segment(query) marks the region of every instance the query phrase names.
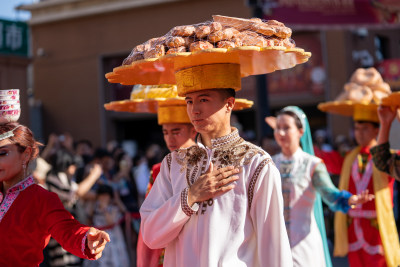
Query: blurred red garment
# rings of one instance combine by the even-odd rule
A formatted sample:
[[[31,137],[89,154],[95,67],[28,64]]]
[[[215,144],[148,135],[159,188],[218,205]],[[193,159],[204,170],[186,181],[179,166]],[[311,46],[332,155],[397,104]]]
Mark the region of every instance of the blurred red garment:
[[[392,209],[393,207],[393,187],[394,179],[376,169],[373,163],[369,147],[356,147],[346,156],[339,184],[340,189],[348,190],[352,194],[358,194],[366,189],[371,193],[375,195],[375,201],[370,201],[350,209],[347,216],[341,216],[338,212],[335,216],[335,243],[334,254],[340,256],[347,254],[350,267],[375,267],[398,266],[398,255],[389,249],[398,247],[398,237]],[[347,235],[347,239],[342,237]]]
[[[358,267],[366,266],[366,262],[370,264],[367,266],[387,266],[384,255],[382,240],[379,230],[380,225],[379,225],[376,213],[376,201],[370,201],[349,211],[350,221],[349,219],[348,234],[349,249],[348,258],[350,266],[354,267]],[[359,170],[364,168],[360,166],[356,167],[353,162],[353,168],[350,177],[348,191],[353,194],[359,193],[360,189],[359,189],[362,185],[371,192],[375,192],[372,172],[372,168],[368,171],[367,165],[364,167],[365,171]],[[367,163],[363,164],[359,161],[359,165],[365,165],[368,163],[372,164],[372,159],[369,147],[362,147],[360,150],[359,155],[364,155],[368,159]],[[390,177],[388,185],[390,193],[390,199],[393,200],[393,187],[394,179]],[[390,202],[389,205],[393,205],[393,201]],[[389,220],[391,218],[385,218],[385,220]]]
[[[162,267],[163,263],[164,249],[152,249],[147,246],[144,242],[142,236],[141,231],[139,231],[137,246],[137,267]],[[155,181],[157,176],[160,171],[161,163],[153,165],[149,183],[147,188],[146,197],[149,193]]]
[[[333,150],[329,151],[325,151],[314,145],[314,151],[315,155],[323,160],[327,168],[329,174],[334,175],[340,175],[343,163],[343,158],[337,151]]]
[[[89,251],[86,245],[86,237],[89,227],[81,224],[65,209],[58,196],[54,193],[50,192],[34,183],[34,179],[31,176],[7,190],[7,194],[2,194],[1,189],[4,183],[0,183],[0,262],[0,266],[38,266],[43,260],[43,250],[49,242],[50,236],[54,237],[62,246],[65,249],[82,258],[91,259],[95,258]]]

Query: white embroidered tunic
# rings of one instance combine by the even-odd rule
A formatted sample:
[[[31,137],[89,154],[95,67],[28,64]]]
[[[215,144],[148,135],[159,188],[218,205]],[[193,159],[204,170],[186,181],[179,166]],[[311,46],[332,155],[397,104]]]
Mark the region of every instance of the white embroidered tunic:
[[[145,243],[152,248],[166,248],[164,266],[184,267],[233,266],[237,267],[244,266],[260,267],[269,266],[292,267],[292,258],[284,221],[280,175],[268,154],[258,147],[243,140],[238,134],[238,130],[234,129],[232,133],[226,136],[212,140],[212,148],[207,148],[200,142],[196,145],[189,148],[175,151],[165,157],[161,166],[161,170],[149,195],[145,200],[140,210],[142,218],[141,229]],[[228,166],[242,166],[236,185],[234,189],[220,196],[201,203],[197,212],[191,209],[187,203],[187,191],[197,178],[208,169],[211,160],[216,168]]]
[[[282,153],[273,157],[274,161],[281,172],[282,180],[283,195],[285,200],[285,218],[292,250],[294,266],[312,266],[325,267],[325,260],[321,236],[314,217],[314,212],[315,190],[312,184],[312,173],[316,164],[321,162],[321,160],[306,153],[299,149],[295,153],[290,159],[284,157]]]
[[[321,234],[317,225],[314,214],[314,204],[316,196],[316,192],[319,192],[323,200],[332,210],[346,212],[350,208],[348,205],[348,198],[352,195],[345,191],[340,191],[332,183],[325,166],[320,159],[305,152],[300,147],[291,158],[287,158],[281,153],[272,157],[281,174],[282,180],[282,192],[284,200],[284,215],[292,252],[294,266],[315,266],[322,267],[326,266]]]

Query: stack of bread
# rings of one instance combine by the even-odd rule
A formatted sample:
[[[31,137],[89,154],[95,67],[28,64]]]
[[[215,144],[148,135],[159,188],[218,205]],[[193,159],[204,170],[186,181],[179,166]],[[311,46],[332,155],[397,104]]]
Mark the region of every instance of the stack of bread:
[[[379,72],[375,68],[371,67],[366,69],[360,68],[355,71],[351,77],[349,82],[345,84],[343,92],[333,101],[326,102],[318,104],[318,109],[325,112],[346,116],[353,116],[353,120],[363,120],[380,122],[377,113],[378,105],[382,104],[382,100],[391,94],[390,86],[385,82],[383,80]]]
[[[202,69],[209,67],[209,71],[219,64],[225,64],[226,68],[221,65],[219,71],[229,73],[238,79],[252,75],[271,73],[278,70],[288,69],[308,61],[312,54],[297,46],[291,38],[292,30],[280,22],[274,20],[264,21],[258,18],[246,19],[215,15],[212,21],[191,25],[173,27],[168,33],[161,37],[153,38],[142,44],[136,46],[124,61],[122,65],[114,68],[112,72],[108,72],[105,76],[110,83],[119,83],[125,85],[142,84],[146,85],[169,84],[177,84],[179,93],[183,81],[189,78],[186,74],[194,70],[191,68]],[[240,84],[236,87],[228,86],[239,91]],[[194,82],[211,82],[207,80],[191,81]],[[223,76],[212,73],[214,77]],[[186,77],[177,77],[182,75]],[[187,85],[192,82],[188,81]]]
[[[143,59],[156,58],[166,55],[185,52],[192,52],[214,48],[226,48],[226,49],[245,46],[270,47],[295,48],[295,44],[291,37],[292,31],[282,23],[275,20],[264,21],[258,18],[246,19],[214,15],[212,21],[193,25],[179,26],[174,27],[165,35],[161,37],[153,38],[142,44],[135,47],[129,57],[124,61],[123,65],[128,65],[135,61]]]
[[[334,101],[345,101],[347,100],[358,103],[371,103],[380,104],[382,99],[390,94],[391,90],[389,84],[383,81],[382,77],[378,71],[373,67],[366,69],[360,68],[355,71],[351,77],[350,82],[344,85],[344,90]]]

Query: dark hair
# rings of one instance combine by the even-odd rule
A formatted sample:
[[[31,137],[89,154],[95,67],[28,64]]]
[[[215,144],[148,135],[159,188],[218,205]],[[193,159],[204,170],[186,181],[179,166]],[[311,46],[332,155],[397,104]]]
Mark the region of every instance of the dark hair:
[[[122,159],[123,159],[125,155],[126,155],[130,156],[125,152],[123,151],[121,152],[116,155],[115,156],[115,160],[117,164],[115,164],[115,172],[119,172],[120,170],[120,163]]]
[[[113,190],[113,188],[111,186],[103,184],[102,184],[100,185],[99,185],[96,191],[97,195],[99,195],[108,194],[110,197],[112,199],[114,195]]]
[[[57,152],[50,157],[49,161],[52,167],[51,172],[55,174],[59,172],[65,172],[68,168],[69,166],[74,165],[80,165],[81,162],[79,158],[66,150],[62,148],[57,150]]]
[[[86,144],[88,147],[93,148],[93,145],[91,141],[87,139],[82,139],[78,141],[77,141],[74,146],[75,150],[76,149],[78,145],[82,144]]]
[[[355,121],[355,122],[363,124],[367,123],[371,124],[374,128],[379,128],[380,126],[381,125],[377,122],[362,120],[359,120]]]
[[[112,158],[112,154],[105,149],[101,148],[97,148],[95,152],[93,158],[96,159],[103,159],[104,157],[108,157]]]
[[[300,119],[294,112],[287,110],[280,110],[279,112],[278,110],[276,117],[278,117],[280,115],[287,115],[293,117],[295,121],[295,124],[298,129],[302,129],[303,127],[303,126]]]
[[[123,158],[126,154],[127,156],[127,153],[123,151],[120,153],[119,153],[115,156],[115,160],[119,163]]]
[[[236,97],[236,93],[234,89],[230,88],[226,88],[222,89],[217,89],[222,93],[223,99],[226,99],[230,97],[234,97],[234,98]]]
[[[13,130],[13,134],[15,135],[8,138],[11,142],[13,144],[17,145],[18,147],[18,151],[21,153],[25,151],[27,147],[31,147],[32,148],[32,152],[31,157],[29,160],[33,159],[37,157],[39,153],[39,146],[42,146],[42,144],[36,141],[32,132],[29,128],[16,122],[11,122],[0,125],[0,134],[4,134],[5,133]]]

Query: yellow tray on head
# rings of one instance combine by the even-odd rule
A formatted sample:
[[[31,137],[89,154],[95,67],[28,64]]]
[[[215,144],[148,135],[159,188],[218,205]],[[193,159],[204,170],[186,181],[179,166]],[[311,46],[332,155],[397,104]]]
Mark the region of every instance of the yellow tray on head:
[[[400,106],[400,92],[394,92],[392,93],[386,97],[382,98],[381,103],[382,105],[387,106],[395,107],[399,108]]]
[[[158,103],[156,99],[134,99],[136,100],[131,100],[115,101],[108,103],[104,104],[105,109],[107,110],[121,112],[145,113],[157,113],[158,105]]]
[[[333,101],[321,103],[318,105],[318,109],[324,112],[326,112],[339,115],[348,116],[353,116],[354,114],[354,109],[356,105],[359,105],[367,107],[371,109],[377,110],[378,106],[377,104],[359,102],[349,101],[351,100],[347,100],[343,101]]]
[[[139,99],[131,100],[115,101],[108,103],[104,104],[105,109],[111,111],[123,112],[142,113],[157,113],[158,107],[160,105],[167,106],[171,106],[186,105],[186,101],[182,98],[158,98],[154,99]],[[235,105],[233,110],[236,111],[251,108],[253,105],[253,101],[248,100],[238,98],[240,99],[235,99]]]
[[[237,111],[251,108],[253,106],[254,102],[250,100],[238,98],[236,98],[235,101],[235,105],[233,109],[235,111]]]
[[[175,77],[175,72],[179,70],[194,66],[219,63],[233,63],[240,64],[241,77],[270,73],[278,70],[289,69],[299,64],[307,62],[311,56],[311,52],[306,52],[300,48],[287,48],[279,46],[271,47],[242,46],[228,49],[222,48],[215,48],[192,52],[186,52],[166,55],[158,58],[147,59],[135,61],[128,65],[124,65],[114,68],[112,72],[106,74],[105,76],[110,83],[119,83],[123,85],[127,85],[142,84],[146,85],[163,84],[176,84]]]

